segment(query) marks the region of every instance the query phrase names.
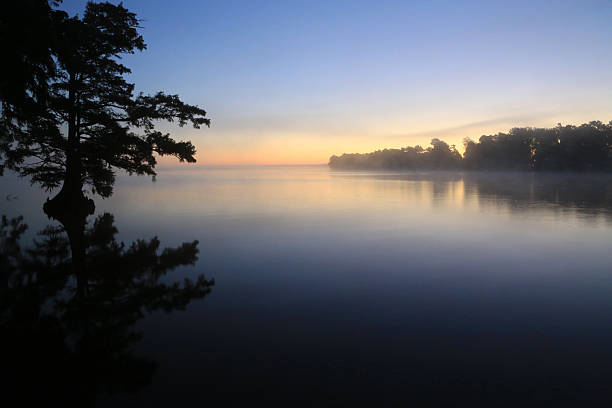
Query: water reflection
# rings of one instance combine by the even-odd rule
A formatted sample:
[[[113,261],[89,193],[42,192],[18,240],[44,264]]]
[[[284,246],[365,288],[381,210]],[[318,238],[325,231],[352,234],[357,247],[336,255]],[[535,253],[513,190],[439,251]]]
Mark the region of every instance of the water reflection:
[[[489,207],[505,208],[513,212],[519,212],[543,210],[554,213],[575,212],[587,218],[601,216],[612,222],[612,176],[605,174],[592,174],[588,175],[571,173],[480,172],[468,172],[464,173],[450,172],[332,172],[329,176],[334,179],[394,181],[409,184],[411,192],[420,192],[421,198],[426,200],[429,205],[463,206],[472,204],[480,210],[485,210]],[[376,182],[372,186],[379,187]]]
[[[205,279],[203,275],[179,283],[163,278],[168,272],[185,265],[194,265],[198,258],[198,241],[187,242],[178,247],[160,250],[160,240],[156,237],[149,240],[140,239],[128,245],[116,240],[117,231],[112,213],[103,213],[87,225],[86,218],[93,208],[65,211],[58,217],[61,225],[50,225],[40,231],[31,246],[23,246],[21,239],[28,227],[22,217],[3,218],[0,227],[0,331],[3,371],[7,374],[3,386],[7,400],[19,401],[22,406],[50,405],[85,406],[102,393],[135,391],[150,383],[157,363],[132,352],[141,336],[134,324],[148,313],[158,310],[166,311],[183,310],[191,301],[206,297],[215,281]]]
[[[63,263],[67,281],[56,284],[69,295],[58,293],[51,299],[72,299],[70,303],[123,334],[117,342],[128,346],[114,355],[145,356],[158,363],[151,385],[129,395],[119,394],[99,400],[99,406],[137,406],[198,405],[239,406],[262,400],[269,406],[323,405],[446,406],[484,402],[486,406],[520,406],[544,402],[555,406],[568,401],[580,407],[612,396],[612,340],[611,217],[610,177],[596,176],[495,173],[331,173],[324,167],[293,168],[221,168],[168,171],[154,184],[137,178],[122,179],[114,197],[95,206],[115,215],[121,233],[91,234],[95,226],[106,232],[113,223],[104,215],[83,230],[86,268],[103,268],[86,279],[88,289],[79,301],[74,259]],[[214,289],[214,296],[170,316],[158,313],[131,326],[113,322],[113,316],[99,317],[88,300],[105,298],[97,275],[112,276],[123,264],[129,281],[109,290],[113,302],[100,302],[115,318],[141,304],[140,309],[124,318],[128,324],[150,309],[164,308],[165,301],[122,303],[124,291],[139,293],[131,281],[137,262],[132,247],[115,248],[119,239],[129,241],[159,232],[165,241],[179,247],[185,236],[198,238],[200,256],[222,284]],[[142,370],[115,384],[73,362],[78,359],[102,367],[112,358],[79,357],[80,325],[59,309],[59,341],[46,341],[35,354],[12,358],[11,369],[26,377],[26,367],[40,361],[67,360],[66,366],[82,370],[89,379],[62,377],[89,391],[84,400],[105,389],[123,390],[136,378],[148,380]],[[56,271],[70,249],[66,232],[37,237],[39,244],[63,238],[62,251],[42,250]],[[28,317],[20,330],[30,336],[23,344],[36,344],[35,329],[42,319]],[[165,264],[158,248],[149,272]],[[47,316],[53,309],[38,305],[31,314]],[[3,202],[4,208],[26,202],[21,191],[19,200]],[[142,341],[132,341],[127,333],[142,331]],[[13,317],[9,331],[17,332],[19,317]],[[119,253],[121,262],[105,262]],[[44,290],[52,284],[27,286]],[[34,253],[22,250],[24,260]],[[82,233],[76,222],[74,236]],[[62,393],[70,386],[57,385]]]

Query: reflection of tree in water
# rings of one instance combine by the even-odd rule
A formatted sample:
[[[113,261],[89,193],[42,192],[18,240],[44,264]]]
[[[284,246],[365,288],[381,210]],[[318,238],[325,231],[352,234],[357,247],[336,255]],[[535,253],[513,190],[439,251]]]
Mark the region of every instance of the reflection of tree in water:
[[[527,209],[535,209],[545,207],[547,211],[575,211],[585,217],[602,215],[612,220],[612,177],[604,174],[595,174],[585,175],[568,173],[564,174],[479,173],[465,173],[464,178],[466,190],[476,192],[482,204],[497,204],[506,206],[511,210],[523,211]]]
[[[195,280],[186,279],[181,283],[165,283],[160,280],[168,272],[182,265],[193,265],[197,259],[197,241],[160,251],[160,242],[157,238],[137,241],[128,246],[116,240],[117,231],[112,214],[107,213],[97,217],[90,227],[77,219],[74,224],[83,226],[80,246],[70,242],[65,233],[67,219],[62,220],[63,227],[48,227],[39,233],[32,248],[22,249],[20,239],[27,228],[21,217],[10,220],[3,217],[0,227],[0,335],[2,339],[3,368],[9,379],[3,385],[23,403],[57,403],[82,406],[92,401],[96,394],[136,390],[150,383],[155,367],[155,362],[134,355],[130,347],[142,336],[134,328],[134,324],[148,312],[182,310],[193,300],[203,298],[215,283],[201,275]],[[71,257],[71,248],[81,248],[82,253]],[[72,260],[76,258],[83,260],[82,266]]]
[[[541,208],[560,213],[575,212],[586,218],[601,216],[612,222],[612,176],[604,173],[592,173],[588,174],[572,173],[479,172],[430,172],[364,172],[330,173],[330,177],[385,180],[412,181],[431,184],[433,197],[444,196],[452,185],[463,181],[464,195],[465,199],[477,199],[482,206],[506,207],[511,211],[522,212]]]

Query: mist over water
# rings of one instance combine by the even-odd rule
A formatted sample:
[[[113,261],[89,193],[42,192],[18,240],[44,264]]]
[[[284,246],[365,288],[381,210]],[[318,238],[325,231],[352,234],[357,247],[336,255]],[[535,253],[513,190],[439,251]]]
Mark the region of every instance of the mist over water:
[[[176,246],[185,241],[199,240],[199,259],[194,266],[180,267],[173,278],[190,277],[203,273],[217,283],[207,298],[195,301],[182,313],[157,312],[137,323],[144,336],[133,351],[157,361],[158,366],[151,385],[133,394],[100,398],[99,406],[166,405],[180,396],[197,403],[220,399],[230,403],[244,397],[302,401],[445,402],[456,400],[500,403],[602,400],[610,398],[612,379],[612,251],[612,176],[563,174],[330,171],[326,166],[267,166],[162,168],[155,184],[144,178],[121,178],[111,199],[96,201],[96,213],[113,213],[120,241],[158,236],[165,245]],[[23,215],[33,234],[50,222],[40,213],[45,194],[5,176],[0,182],[3,193],[0,214]]]

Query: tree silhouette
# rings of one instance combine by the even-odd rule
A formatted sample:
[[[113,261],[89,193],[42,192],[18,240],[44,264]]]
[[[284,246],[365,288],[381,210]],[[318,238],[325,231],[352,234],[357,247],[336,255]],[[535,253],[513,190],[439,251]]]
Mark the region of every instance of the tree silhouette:
[[[435,138],[431,140],[431,146],[425,149],[418,145],[413,147],[407,147],[399,149],[386,149],[364,154],[344,154],[340,156],[331,156],[329,163],[330,168],[345,169],[458,169],[461,164],[461,156],[454,146],[450,146],[445,142]]]
[[[336,169],[388,169],[495,170],[534,171],[588,171],[607,172],[612,171],[612,122],[605,124],[599,121],[593,121],[579,126],[559,125],[553,128],[513,128],[507,133],[481,136],[477,143],[469,138],[464,139],[464,152],[463,156],[453,147],[438,139],[432,139],[430,148],[423,149],[419,146],[396,149],[386,149],[364,154],[344,154],[340,156],[332,156],[329,161],[329,167]]]
[[[93,193],[106,197],[111,195],[117,168],[132,174],[155,176],[156,155],[173,155],[181,161],[194,162],[195,149],[191,142],[177,141],[155,128],[158,121],[176,121],[180,127],[190,123],[195,128],[211,125],[204,109],[183,103],[178,96],[159,92],[153,95],[134,94],[134,85],[123,77],[132,71],[120,62],[122,55],[144,50],[147,46],[138,31],[139,23],[135,15],[122,6],[108,3],[88,3],[82,18],[72,17],[54,8],[57,2],[27,0],[20,6],[11,4],[7,19],[3,19],[3,44],[16,40],[10,48],[0,91],[2,106],[0,121],[0,168],[9,168],[48,189],[63,187],[54,200],[63,204],[79,199],[85,186]],[[32,32],[18,28],[21,23]]]
[[[156,364],[152,361],[135,355],[132,347],[142,337],[132,326],[148,312],[182,310],[193,300],[203,298],[215,283],[201,275],[194,280],[185,279],[182,283],[164,283],[160,278],[180,265],[193,265],[197,259],[197,241],[183,244],[176,248],[167,248],[160,252],[158,239],[138,240],[128,246],[116,240],[117,231],[112,214],[103,214],[82,231],[82,265],[76,265],[70,251],[72,245],[62,226],[50,226],[41,231],[31,248],[22,249],[20,239],[27,228],[21,217],[10,220],[3,216],[0,225],[0,348],[2,353],[3,369],[7,376],[3,384],[5,401],[12,395],[24,406],[46,405],[83,406],[92,401],[98,394],[136,390],[150,383]]]

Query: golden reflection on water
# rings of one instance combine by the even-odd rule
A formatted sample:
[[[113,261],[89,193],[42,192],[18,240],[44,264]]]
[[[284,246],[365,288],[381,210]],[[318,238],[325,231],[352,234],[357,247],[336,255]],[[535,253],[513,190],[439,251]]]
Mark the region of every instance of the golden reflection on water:
[[[609,224],[612,199],[611,188],[607,176],[582,176],[569,177],[515,173],[505,174],[494,174],[415,172],[347,172],[329,171],[326,166],[263,166],[259,167],[220,167],[176,169],[163,169],[156,184],[121,180],[128,185],[118,187],[114,200],[135,213],[144,212],[194,216],[224,218],[264,217],[271,219],[306,217],[318,221],[329,219],[350,217],[353,223],[382,222],[394,225],[418,225],[435,224],[460,227],[459,224],[507,221],[536,220],[540,222],[584,222]]]

